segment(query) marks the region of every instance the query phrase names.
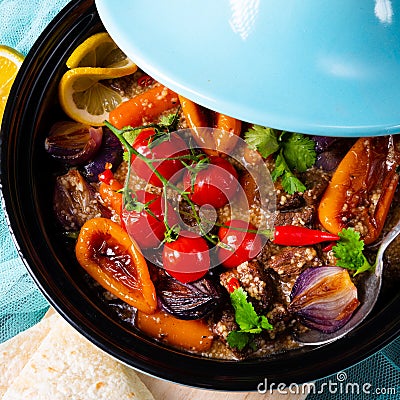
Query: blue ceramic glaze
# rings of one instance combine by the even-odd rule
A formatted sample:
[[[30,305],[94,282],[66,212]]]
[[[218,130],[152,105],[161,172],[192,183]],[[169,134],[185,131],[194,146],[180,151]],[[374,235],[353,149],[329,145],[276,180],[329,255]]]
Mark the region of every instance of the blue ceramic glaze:
[[[194,1],[164,0],[141,1],[136,0],[95,0],[102,21],[110,34],[124,52],[144,70],[165,85],[204,106],[246,121],[285,130],[324,135],[349,136],[377,135],[400,132],[400,1],[380,0],[201,0]]]

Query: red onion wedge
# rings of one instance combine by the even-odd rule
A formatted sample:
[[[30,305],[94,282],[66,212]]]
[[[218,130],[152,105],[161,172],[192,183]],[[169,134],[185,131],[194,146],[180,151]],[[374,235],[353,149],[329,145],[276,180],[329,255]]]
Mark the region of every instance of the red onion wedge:
[[[331,333],[337,331],[347,323],[358,306],[360,304],[357,297],[357,289],[351,280],[348,271],[340,267],[332,266],[320,266],[322,267],[309,268],[302,272],[297,279],[293,287],[291,294],[291,302],[289,306],[289,311],[296,315],[303,324],[308,327],[326,333]]]
[[[92,158],[98,151],[102,142],[103,131],[101,127],[95,128],[78,122],[68,121],[56,122],[51,128],[49,136],[45,139],[45,149],[51,156],[72,166],[83,164]]]

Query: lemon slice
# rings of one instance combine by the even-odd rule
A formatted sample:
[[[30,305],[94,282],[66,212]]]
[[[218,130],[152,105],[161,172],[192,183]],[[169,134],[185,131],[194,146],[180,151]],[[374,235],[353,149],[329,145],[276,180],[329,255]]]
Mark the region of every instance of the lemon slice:
[[[110,71],[106,68],[100,68],[80,67],[69,70],[65,73],[62,78],[59,85],[59,97],[61,106],[67,115],[74,120],[83,123],[97,126],[104,125],[104,121],[108,118],[109,112],[117,106],[122,100],[121,96],[115,91],[103,84],[101,80],[110,79]]]
[[[25,57],[15,50],[7,46],[0,45],[0,126],[3,115],[5,107],[11,88],[16,76],[19,69]]]
[[[107,32],[101,32],[90,37],[77,47],[68,59],[66,64],[69,69],[80,67],[91,67],[108,68],[113,77],[118,77],[130,74],[135,72],[137,68],[135,64],[122,52],[111,38]]]
[[[111,38],[108,33],[103,32],[91,36],[75,49],[66,62],[67,66],[70,70],[65,73],[59,84],[59,95],[60,103],[64,111],[68,116],[76,121],[97,126],[104,125],[104,121],[108,119],[109,112],[113,109],[122,101],[122,97],[115,91],[100,81],[117,78],[132,74],[137,70],[137,66],[122,52]]]

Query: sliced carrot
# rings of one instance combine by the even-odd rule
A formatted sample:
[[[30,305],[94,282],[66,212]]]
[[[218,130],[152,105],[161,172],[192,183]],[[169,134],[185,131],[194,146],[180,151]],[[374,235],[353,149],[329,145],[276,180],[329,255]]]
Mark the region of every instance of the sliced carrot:
[[[196,103],[180,95],[179,94],[179,99],[182,110],[188,125],[190,128],[203,127],[209,127],[208,119],[206,113],[206,109],[205,109]]]
[[[163,341],[169,345],[200,352],[207,351],[211,346],[213,340],[213,336],[207,324],[202,320],[180,320],[162,311],[158,311],[150,316],[142,312],[138,312],[136,318],[136,324],[138,328],[149,336]]]
[[[235,146],[241,131],[241,121],[220,113],[214,113],[215,117],[214,128],[219,131],[206,130],[197,128],[205,128],[210,127],[207,116],[207,109],[184,97],[179,94],[179,99],[182,109],[184,115],[188,125],[192,130],[193,136],[197,143],[204,151],[207,155],[220,155],[229,154]]]
[[[122,193],[118,191],[120,191],[123,187],[121,183],[117,180],[113,178],[108,183],[104,182],[100,182],[99,188],[98,190],[101,197],[105,206],[115,211],[116,213],[121,214],[122,208]]]
[[[119,129],[128,126],[135,127],[143,125],[144,122],[153,120],[163,112],[174,107],[178,104],[178,95],[166,87],[158,85],[122,103],[109,113],[109,117],[110,123]]]
[[[209,125],[208,118],[206,112],[207,110],[196,103],[180,95],[179,94],[179,99],[183,114],[186,120],[188,127],[192,129],[192,133],[193,137],[200,148],[202,148],[205,153],[209,155],[218,155],[217,151],[215,151],[215,144],[213,136],[210,134],[206,134],[209,132],[205,129],[198,129],[201,128],[206,128],[210,127]]]
[[[215,127],[219,132],[214,134],[214,139],[216,150],[221,154],[219,155],[227,154],[229,155],[235,146],[241,133],[242,122],[239,120],[221,113],[216,113],[215,122]]]
[[[400,161],[400,155],[394,142],[394,136],[385,136],[387,137],[359,138],[338,166],[323,196],[318,209],[319,219],[324,228],[330,232],[336,234],[344,228],[351,227],[360,232],[360,236],[366,244],[374,242],[379,236],[382,230],[398,183],[399,177],[396,171]]]
[[[76,244],[75,251],[78,262],[100,285],[119,298],[127,303],[148,314],[154,313],[157,307],[156,292],[150,277],[146,262],[137,244],[133,242],[127,233],[121,226],[107,218],[93,218],[86,222],[82,227]]]

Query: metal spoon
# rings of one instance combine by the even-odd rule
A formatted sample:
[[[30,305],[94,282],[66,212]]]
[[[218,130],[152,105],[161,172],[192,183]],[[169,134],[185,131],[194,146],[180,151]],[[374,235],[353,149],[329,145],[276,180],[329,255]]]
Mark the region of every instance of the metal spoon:
[[[383,260],[383,255],[386,249],[393,240],[397,237],[400,232],[400,219],[396,224],[382,240],[377,253],[373,271],[368,274],[366,273],[364,284],[358,291],[358,297],[361,305],[355,312],[350,320],[342,328],[335,332],[331,333],[325,333],[315,330],[311,330],[298,334],[295,339],[298,342],[305,345],[321,345],[330,343],[346,335],[363,321],[369,314],[373,308],[378,298],[382,282]]]

